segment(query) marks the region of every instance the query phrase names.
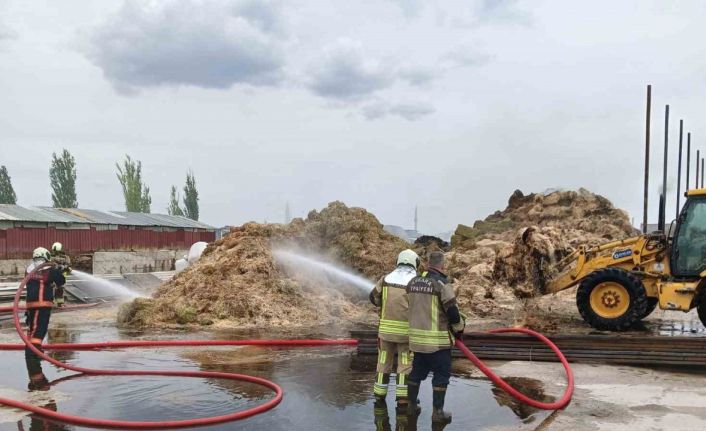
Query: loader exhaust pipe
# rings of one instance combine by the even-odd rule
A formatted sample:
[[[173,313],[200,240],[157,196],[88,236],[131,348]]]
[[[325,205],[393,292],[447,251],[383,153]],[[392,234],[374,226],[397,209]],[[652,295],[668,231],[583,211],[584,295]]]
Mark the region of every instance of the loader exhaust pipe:
[[[667,233],[665,229],[665,198],[664,194],[660,194],[659,203],[658,227],[658,231],[660,231],[667,235]]]

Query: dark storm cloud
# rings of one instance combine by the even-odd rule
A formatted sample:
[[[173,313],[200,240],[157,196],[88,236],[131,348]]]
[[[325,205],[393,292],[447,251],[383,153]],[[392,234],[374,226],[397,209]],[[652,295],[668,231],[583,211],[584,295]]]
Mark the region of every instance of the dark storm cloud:
[[[320,58],[311,65],[309,69],[310,80],[307,85],[310,90],[321,97],[342,101],[355,101],[370,95],[393,84],[396,78],[389,68],[377,59],[371,57],[365,58],[360,44],[354,41],[346,39],[341,39],[332,46],[325,48]]]
[[[435,108],[431,105],[424,102],[389,104],[382,102],[378,102],[363,107],[361,111],[364,117],[369,120],[374,120],[383,118],[389,116],[397,116],[405,119],[409,121],[415,121],[423,117],[431,114],[435,112]]]
[[[100,26],[92,30],[85,52],[88,59],[102,70],[106,78],[121,92],[134,92],[140,88],[167,85],[188,85],[206,88],[227,88],[235,84],[246,84],[258,86],[277,84],[282,78],[284,61],[281,36],[282,29],[277,3],[248,1],[206,1],[192,0],[177,2],[142,2],[129,0]]]

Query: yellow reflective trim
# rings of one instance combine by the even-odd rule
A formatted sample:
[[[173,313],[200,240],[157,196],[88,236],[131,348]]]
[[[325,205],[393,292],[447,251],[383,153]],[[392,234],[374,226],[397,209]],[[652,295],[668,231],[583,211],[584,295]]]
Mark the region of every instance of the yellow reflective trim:
[[[403,365],[407,365],[409,363],[408,354],[404,352],[402,353],[400,353],[400,360]]]
[[[387,352],[383,350],[379,351],[379,363],[382,364],[386,363],[386,358]]]
[[[382,288],[382,292],[381,313],[381,320],[384,319],[388,293],[388,289],[387,286],[383,285]]]
[[[438,298],[434,295],[433,297],[432,295],[431,312],[431,330],[433,331],[437,331],[438,329]]]

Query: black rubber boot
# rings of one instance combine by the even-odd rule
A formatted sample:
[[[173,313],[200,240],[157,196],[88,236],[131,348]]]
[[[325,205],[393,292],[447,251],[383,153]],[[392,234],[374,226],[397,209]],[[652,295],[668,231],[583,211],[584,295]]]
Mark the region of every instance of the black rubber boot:
[[[444,406],[446,391],[446,387],[433,387],[433,403],[432,422],[446,424],[451,423],[452,419],[452,416],[450,412],[445,412],[443,408]]]
[[[374,406],[374,423],[376,427],[376,431],[391,431],[390,419],[385,398],[375,401]]]
[[[407,414],[410,416],[417,416],[421,411],[421,407],[419,404],[418,396],[420,387],[419,383],[408,381],[408,391]]]
[[[405,412],[404,414],[398,414],[396,417],[396,424],[395,431],[417,431],[417,425],[418,415],[409,415]]]

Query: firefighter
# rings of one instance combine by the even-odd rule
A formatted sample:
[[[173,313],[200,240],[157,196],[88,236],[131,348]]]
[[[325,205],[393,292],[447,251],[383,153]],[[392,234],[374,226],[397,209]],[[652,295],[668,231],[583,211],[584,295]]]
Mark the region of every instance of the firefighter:
[[[380,317],[378,333],[378,340],[379,348],[375,381],[373,391],[378,404],[384,403],[388,390],[390,374],[394,369],[394,359],[397,354],[397,374],[396,397],[398,409],[407,410],[408,397],[406,381],[411,368],[411,356],[409,350],[408,331],[409,327],[407,318],[408,304],[406,287],[410,280],[417,276],[417,270],[419,263],[419,256],[413,251],[408,249],[401,252],[398,256],[396,269],[380,279],[375,286],[370,295],[371,302],[376,306],[380,307]]]
[[[34,249],[32,263],[27,267],[26,274],[30,274],[26,286],[26,299],[28,334],[32,344],[41,349],[42,342],[47,333],[51,312],[54,305],[54,294],[52,284],[62,288],[66,281],[61,267],[56,265],[39,268],[51,260],[50,252],[42,247]],[[36,356],[28,346],[25,351],[27,357]]]
[[[52,245],[51,252],[51,262],[54,263],[62,269],[65,278],[71,273],[71,261],[69,256],[63,251],[63,246],[60,242],[56,242]],[[54,302],[57,307],[63,307],[65,302],[63,286],[58,286],[54,285]]]
[[[458,308],[455,295],[448,278],[443,272],[445,262],[443,252],[433,252],[429,254],[428,271],[410,281],[406,289],[409,303],[409,337],[410,349],[413,353],[413,361],[412,370],[408,380],[408,394],[410,400],[408,414],[413,415],[416,411],[415,406],[421,383],[432,371],[433,402],[432,422],[438,424],[449,424],[453,416],[443,410],[447,386],[450,380],[451,358],[451,349],[455,342],[455,337],[461,337],[466,324]]]

